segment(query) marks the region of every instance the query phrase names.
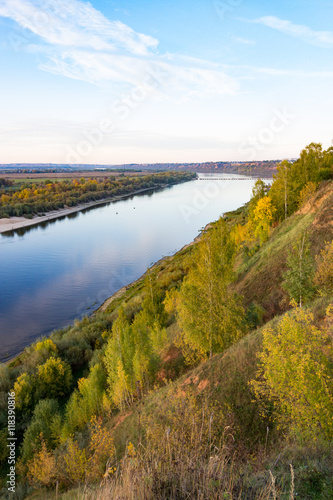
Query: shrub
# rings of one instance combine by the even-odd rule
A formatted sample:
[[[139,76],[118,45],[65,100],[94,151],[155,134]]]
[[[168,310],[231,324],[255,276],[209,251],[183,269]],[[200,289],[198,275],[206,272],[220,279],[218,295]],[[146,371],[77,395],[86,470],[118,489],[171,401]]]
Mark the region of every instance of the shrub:
[[[59,358],[50,357],[46,362],[46,363],[38,367],[38,376],[37,374],[39,396],[42,398],[47,396],[51,398],[57,398],[68,393],[72,382],[72,374],[70,366]]]

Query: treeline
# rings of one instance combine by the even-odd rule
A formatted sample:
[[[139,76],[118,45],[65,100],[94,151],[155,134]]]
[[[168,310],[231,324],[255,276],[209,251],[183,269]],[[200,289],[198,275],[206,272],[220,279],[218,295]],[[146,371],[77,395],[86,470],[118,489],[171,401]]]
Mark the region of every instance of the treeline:
[[[195,174],[187,172],[165,172],[137,177],[127,177],[123,178],[107,177],[103,179],[90,179],[86,180],[85,178],[59,181],[52,181],[48,180],[30,185],[23,185],[17,189],[6,181],[0,183],[0,217],[23,216],[30,218],[35,215],[68,207],[72,207],[79,204],[111,198],[117,196],[125,195],[143,189],[156,188],[166,185],[186,181],[195,177]]]
[[[266,185],[260,178],[256,182],[252,192],[252,197],[248,205],[248,222],[244,225],[237,225],[237,240],[242,243],[248,252],[249,243],[254,252],[258,247],[252,243],[256,242],[260,246],[267,240],[270,234],[270,228],[288,217],[301,207],[313,196],[321,182],[333,178],[333,146],[324,151],[320,143],[311,143],[301,151],[300,158],[294,162],[282,161],[277,167],[277,172],[273,177],[272,185]]]
[[[12,180],[7,179],[3,178],[0,178],[0,189],[7,188],[13,186],[13,184],[14,184]]]
[[[299,159],[292,163],[285,160],[280,163],[277,168],[277,174],[273,176],[274,181],[270,190],[269,195],[276,210],[274,218],[280,221],[286,218],[293,213],[312,196],[320,182],[328,179],[332,179],[333,175],[333,146],[324,151],[320,143],[311,143],[302,150]]]

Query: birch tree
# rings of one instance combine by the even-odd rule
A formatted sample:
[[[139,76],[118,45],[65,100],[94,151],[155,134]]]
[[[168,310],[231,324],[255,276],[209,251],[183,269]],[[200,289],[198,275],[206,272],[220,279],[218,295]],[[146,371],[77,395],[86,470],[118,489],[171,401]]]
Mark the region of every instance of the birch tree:
[[[208,233],[204,235],[194,255],[194,265],[185,279],[181,287],[178,307],[178,313],[184,336],[184,342],[202,358],[223,350],[240,337],[242,332],[242,326],[243,310],[236,295],[228,288],[233,276],[233,266],[235,255],[235,245],[228,229],[224,221],[220,219],[214,228]]]
[[[310,253],[310,249],[308,239],[306,233],[300,236],[288,254],[287,261],[288,270],[283,274],[284,280],[282,286],[287,292],[290,298],[296,301],[297,304],[301,307],[306,302],[312,299],[315,294],[316,290],[314,283],[314,274],[315,272],[313,259]]]

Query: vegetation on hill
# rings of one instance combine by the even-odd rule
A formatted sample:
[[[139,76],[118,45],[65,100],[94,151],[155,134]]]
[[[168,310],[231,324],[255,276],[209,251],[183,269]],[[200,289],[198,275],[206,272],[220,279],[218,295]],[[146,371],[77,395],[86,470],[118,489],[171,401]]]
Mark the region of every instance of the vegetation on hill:
[[[179,171],[177,172],[187,171],[207,173],[232,173],[250,175],[257,177],[270,177],[276,172],[276,168],[280,160],[271,160],[259,161],[225,161],[192,163],[156,163],[112,165],[84,164],[70,165],[58,164],[0,164],[0,173],[19,172],[19,173],[64,172],[70,172],[90,170],[123,171]]]
[[[145,176],[116,178],[108,177],[102,178],[78,179],[58,181],[45,180],[29,185],[24,183],[17,187],[10,181],[0,178],[0,217],[23,216],[30,218],[34,215],[80,204],[130,194],[139,190],[156,188],[175,183],[187,181],[195,177],[195,174],[183,172],[162,172],[164,173],[150,174]]]
[[[33,344],[11,363],[1,366],[1,454],[3,478],[7,472],[7,393],[16,392],[16,435],[20,444],[16,469],[19,479],[16,494],[19,499],[31,494],[31,498],[62,498],[209,499],[328,499],[333,497],[333,351],[333,248],[333,158],[332,151],[310,144],[293,164],[282,163],[270,189],[258,179],[250,203],[216,221],[204,230],[200,240],[152,267],[144,277],[115,298],[102,310]],[[2,496],[7,499],[8,493],[4,478]]]

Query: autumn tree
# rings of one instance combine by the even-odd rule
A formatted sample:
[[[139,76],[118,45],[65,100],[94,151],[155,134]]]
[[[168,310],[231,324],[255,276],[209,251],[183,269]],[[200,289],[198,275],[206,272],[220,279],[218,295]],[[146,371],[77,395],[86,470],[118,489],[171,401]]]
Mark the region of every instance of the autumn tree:
[[[57,398],[66,394],[67,394],[71,386],[72,380],[72,372],[70,366],[59,358],[50,357],[43,365],[38,366],[37,380],[38,386],[38,391],[41,398],[46,397],[53,398]]]
[[[263,330],[263,344],[262,351],[259,356],[260,364],[257,380],[253,380],[251,384],[258,398],[268,401],[273,401],[278,413],[279,420],[290,427],[295,432],[312,439],[319,435],[329,439],[333,439],[333,379],[332,360],[333,350],[329,337],[326,332],[317,328],[313,324],[313,316],[302,309],[298,308],[285,316],[275,328],[268,327]]]
[[[277,174],[273,176],[273,182],[269,194],[273,204],[276,209],[276,214],[277,218],[282,219],[282,218],[286,219],[289,214],[295,209],[296,201],[296,197],[294,191],[292,169],[292,164],[286,160],[283,160],[277,167]]]
[[[64,436],[68,437],[73,432],[81,429],[89,422],[94,415],[99,415],[104,407],[106,386],[106,374],[101,365],[97,362],[91,369],[87,378],[82,378],[78,380],[78,388],[72,394],[66,406],[65,419],[65,423],[62,431]]]
[[[61,424],[61,420],[58,403],[56,400],[47,399],[39,401],[35,408],[32,419],[25,433],[22,448],[22,460],[25,462],[32,458],[34,454],[35,454],[42,449],[42,444],[46,444],[48,449],[54,449],[59,442]],[[41,443],[40,436],[43,435],[43,439]]]
[[[259,240],[262,245],[268,238],[270,233],[270,229],[273,219],[274,214],[276,210],[272,203],[270,196],[265,196],[258,201],[255,208],[253,214],[253,218],[254,234]]]
[[[255,184],[252,189],[252,195],[249,204],[249,220],[253,220],[254,216],[254,211],[259,200],[265,196],[266,194],[266,187],[264,181],[262,181],[259,177],[255,183]]]
[[[36,487],[44,486],[49,487],[55,484],[57,477],[58,473],[57,466],[54,454],[48,450],[45,442],[41,436],[41,448],[28,463],[28,473],[27,475],[29,483]]]
[[[287,270],[283,276],[284,280],[282,286],[287,292],[290,298],[296,302],[301,307],[303,304],[312,299],[315,294],[316,290],[314,283],[314,262],[310,252],[310,248],[308,239],[306,233],[301,235],[288,253],[287,260]]]
[[[301,151],[299,161],[299,171],[303,185],[311,181],[316,182],[318,179],[320,169],[322,165],[324,153],[323,155],[322,144],[318,143],[310,143]]]
[[[107,368],[107,379],[110,395],[116,405],[123,409],[125,404],[130,405],[133,400],[133,395],[135,384],[133,373],[133,360],[135,349],[130,325],[126,317],[123,307],[121,307],[118,312],[118,316],[112,327],[112,334],[105,351],[105,364]]]
[[[210,232],[204,235],[193,256],[193,266],[183,282],[180,292],[178,311],[181,326],[184,333],[184,343],[197,353],[201,358],[223,350],[241,336],[243,311],[238,299],[228,286],[233,278],[233,266],[235,255],[235,245],[224,220],[220,219]]]
[[[15,393],[16,397],[16,405],[18,409],[24,412],[30,412],[34,406],[36,399],[36,380],[34,376],[24,373],[18,377],[14,385],[13,389]]]
[[[142,315],[144,316],[146,325],[149,329],[149,333],[153,349],[158,352],[164,347],[166,339],[166,332],[164,326],[166,315],[163,302],[164,295],[159,287],[155,271],[148,269],[146,275],[144,286],[144,293],[145,295],[142,306]]]
[[[329,295],[333,293],[333,241],[326,243],[325,247],[320,254],[316,259],[317,263],[317,268],[315,276],[315,283],[318,287],[320,292],[325,295]]]
[[[135,344],[135,352],[133,358],[133,371],[136,384],[139,384],[140,392],[145,392],[149,387],[149,382],[154,376],[159,366],[159,351],[166,338],[165,329],[160,327],[160,325],[155,323],[149,327],[145,308],[136,315],[132,325],[132,330],[133,340]]]

